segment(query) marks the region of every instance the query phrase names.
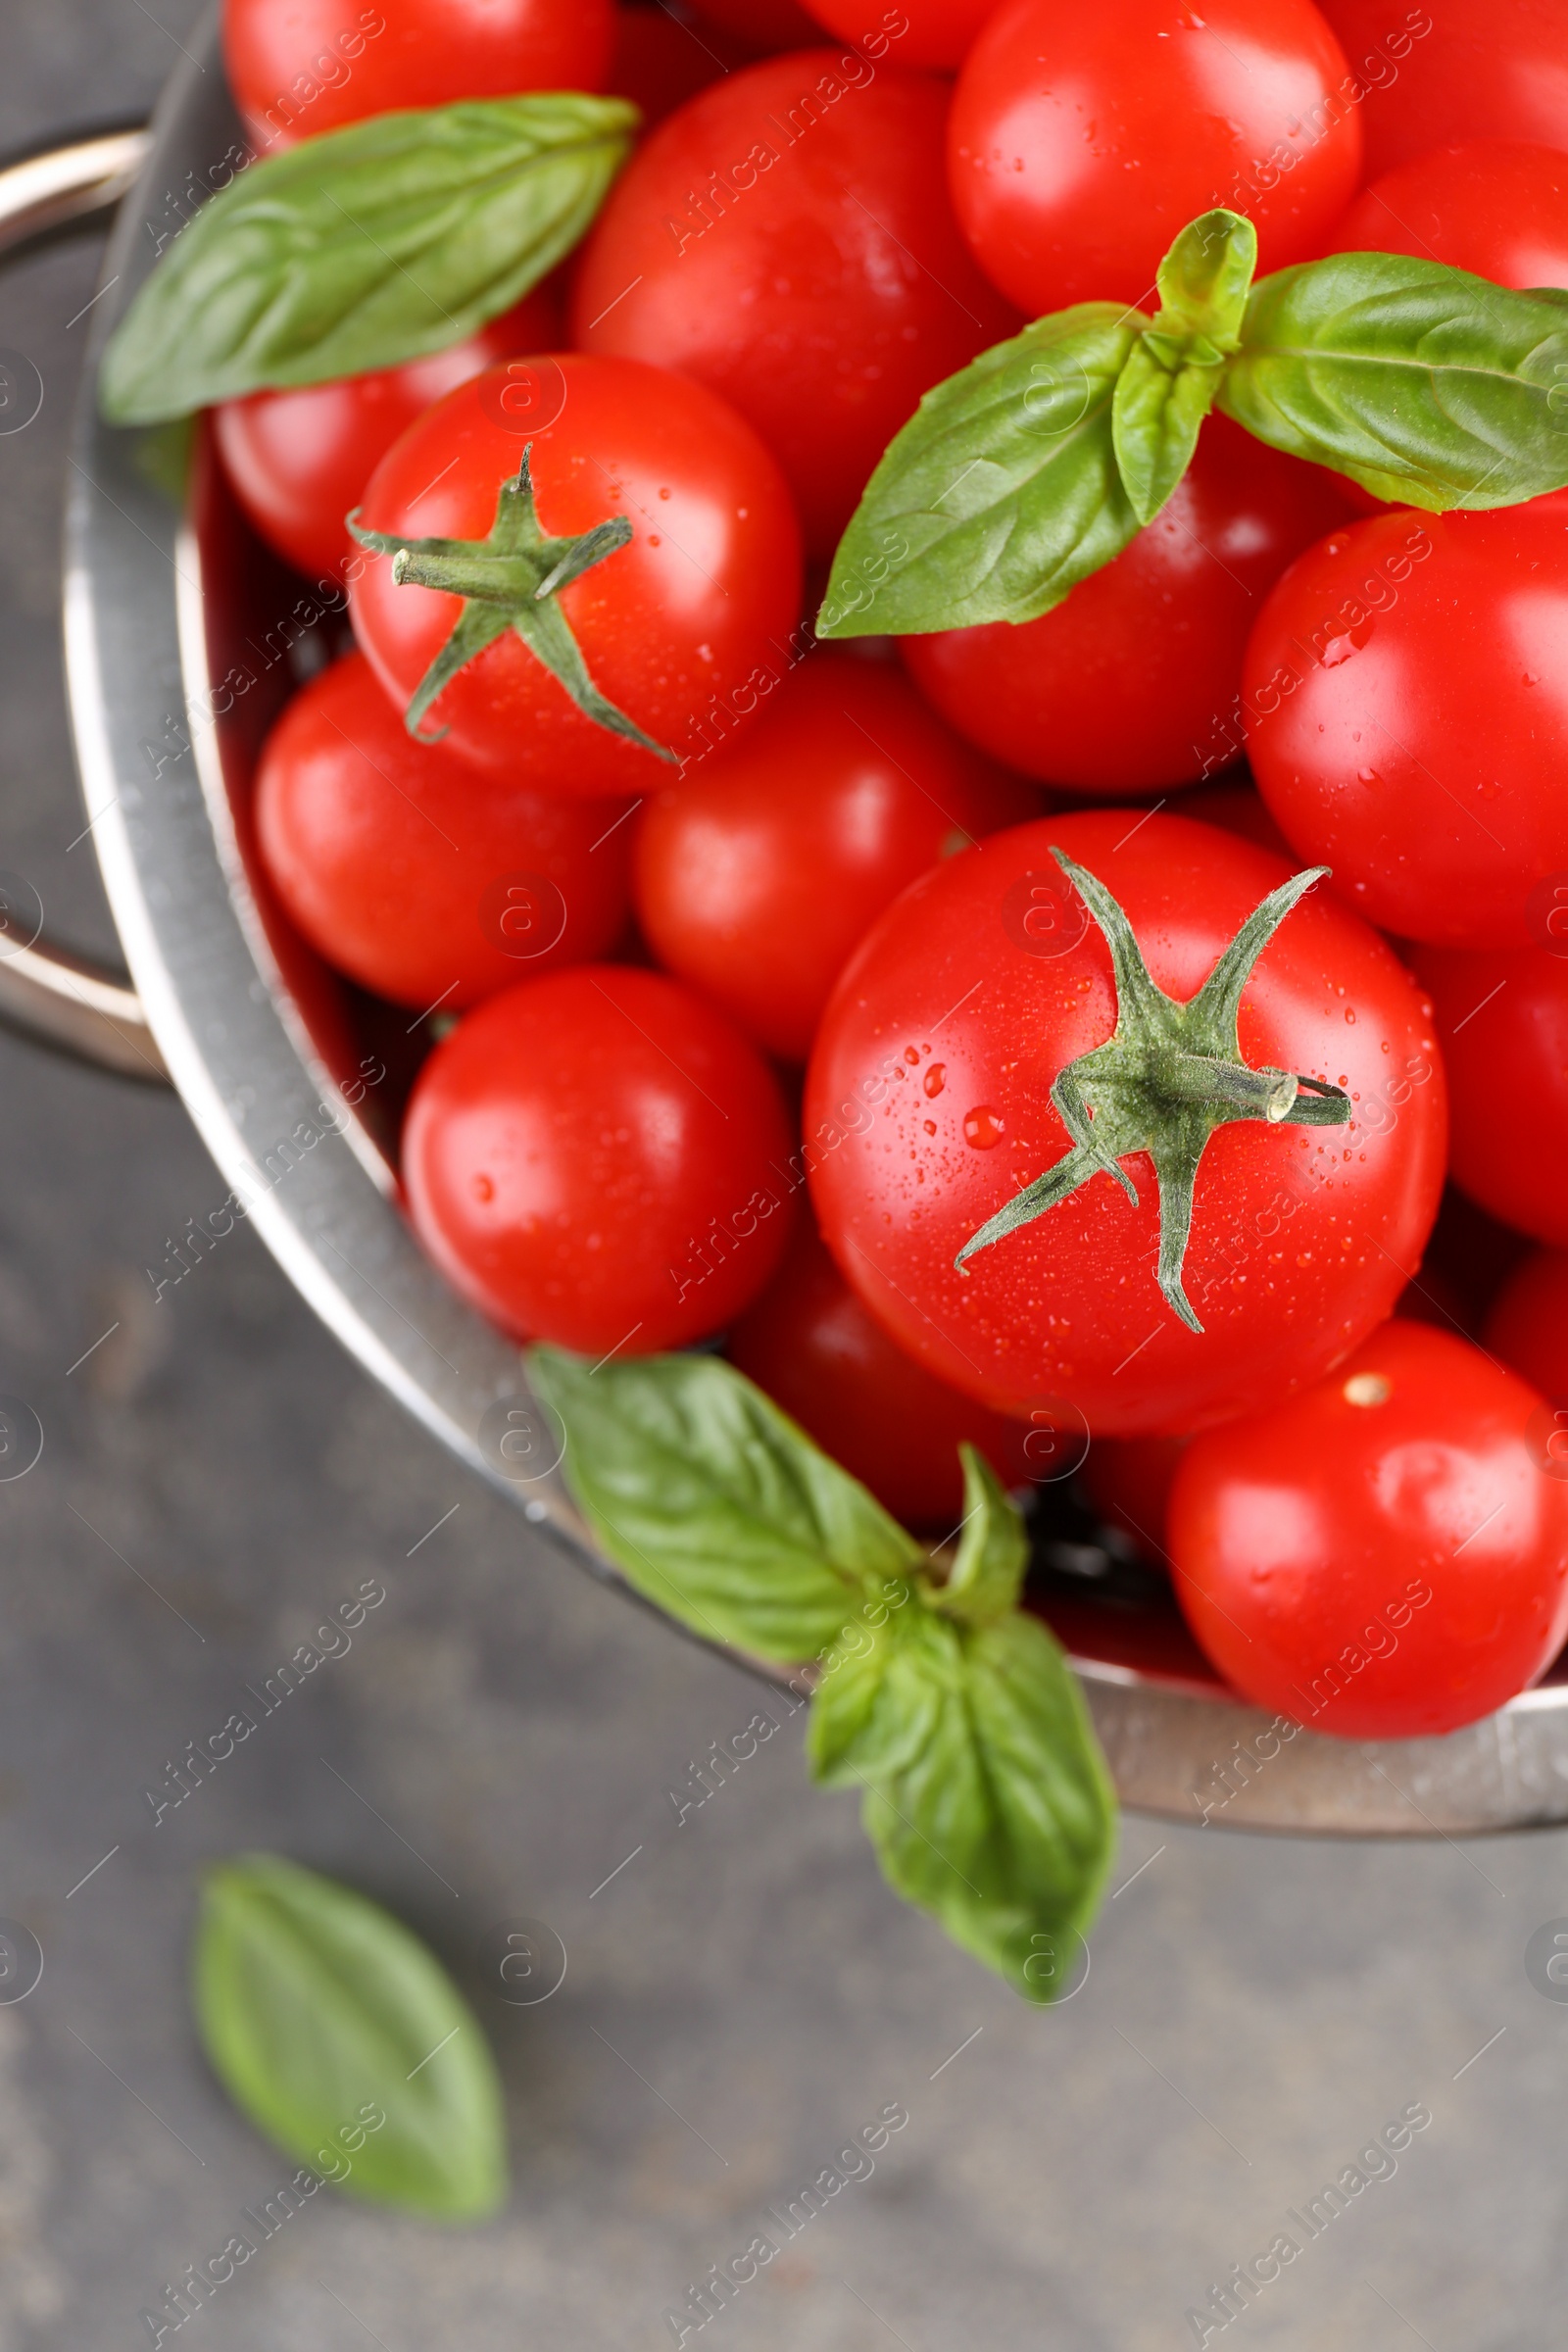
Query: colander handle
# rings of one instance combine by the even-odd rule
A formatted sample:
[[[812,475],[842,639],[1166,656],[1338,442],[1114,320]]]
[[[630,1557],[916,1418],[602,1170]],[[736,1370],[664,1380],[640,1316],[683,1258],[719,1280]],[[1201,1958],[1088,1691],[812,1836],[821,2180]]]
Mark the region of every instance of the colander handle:
[[[0,875],[0,1021],[11,1029],[104,1069],[147,1081],[168,1084],[168,1074],[135,991],[125,979],[33,934],[33,901],[13,877]],[[84,224],[119,202],[132,184],[149,149],[149,134],[139,126],[99,132],[68,141],[0,168],[0,259],[15,259],[46,237],[78,222]],[[25,396],[25,388],[11,381],[0,362],[0,423],[7,403]]]

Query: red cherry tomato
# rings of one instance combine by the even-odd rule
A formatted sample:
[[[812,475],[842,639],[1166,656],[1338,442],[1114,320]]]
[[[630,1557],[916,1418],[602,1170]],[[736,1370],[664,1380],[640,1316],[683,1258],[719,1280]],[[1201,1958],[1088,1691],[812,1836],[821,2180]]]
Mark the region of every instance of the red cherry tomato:
[[[885,447],[927,390],[1017,325],[964,251],[941,180],[946,93],[941,83],[837,51],[811,50],[755,66],[705,92],[662,124],[621,175],[585,249],[573,295],[574,340],[591,351],[658,361],[696,378],[734,404],[779,459],[798,498],[810,550],[831,553]]]
[[[1391,5],[1391,0],[1321,0],[1322,11],[1345,46],[1364,129],[1367,175],[1382,173],[1446,143],[1463,139],[1522,140],[1568,148],[1568,81],[1563,73],[1568,27],[1563,0],[1443,0],[1440,7]]]
[[[1550,1413],[1535,1390],[1469,1345],[1415,1322],[1390,1321],[1345,1366],[1291,1401],[1195,1440],[1176,1478],[1168,1519],[1179,1601],[1204,1650],[1247,1699],[1334,1738],[1399,1739],[1443,1734],[1490,1713],[1537,1680],[1557,1654],[1568,1629],[1568,1479],[1547,1474],[1543,1432]]]
[[[776,1276],[732,1328],[725,1343],[727,1355],[898,1517],[913,1525],[951,1530],[962,1513],[963,1480],[957,1446],[965,1440],[985,1455],[1006,1484],[1022,1484],[1028,1476],[1027,1432],[933,1378],[899,1349],[844,1281],[808,1220],[800,1220]]]
[[[1226,1124],[1210,1139],[1199,1170],[1185,1281],[1203,1335],[1178,1322],[1153,1282],[1159,1212],[1150,1160],[1130,1159],[1138,1206],[1105,1175],[956,1269],[956,1252],[992,1215],[1065,1154],[1070,1140],[1049,1093],[1064,1064],[1109,1039],[1117,1017],[1108,948],[1050,855],[1056,843],[1098,876],[1125,909],[1156,984],[1183,1002],[1195,994],[1243,921],[1290,869],[1251,844],[1176,816],[1094,810],[1018,827],[946,861],[903,893],[846,968],[819,1030],[807,1084],[805,1132],[820,1227],[847,1278],[904,1347],[937,1376],[1020,1418],[1054,1396],[1069,1400],[1097,1435],[1180,1434],[1316,1378],[1390,1311],[1433,1221],[1442,1181],[1446,1116],[1443,1076],[1421,996],[1384,943],[1327,892],[1307,896],[1270,941],[1243,997],[1240,1035],[1246,1061],[1321,1078],[1352,1094],[1352,1122],[1344,1128]]]
[[[1541,1249],[1524,1259],[1503,1286],[1483,1331],[1486,1348],[1526,1380],[1556,1407],[1568,1405],[1568,1250]],[[1556,1414],[1547,1447],[1550,1460],[1568,1470],[1568,1432],[1561,1414]]]
[[[1410,961],[1433,998],[1437,1029],[1450,1084],[1454,1119],[1448,1162],[1454,1182],[1493,1215],[1541,1241],[1568,1247],[1568,958],[1544,950],[1462,952],[1417,949]],[[1564,876],[1562,906],[1568,909],[1568,876]]]
[[[596,687],[655,739],[686,758],[705,746],[701,721],[742,688],[762,692],[799,614],[801,570],[797,522],[780,472],[748,425],[704,386],[633,361],[568,354],[494,369],[461,386],[415,421],[380,463],[365,494],[364,523],[380,531],[479,541],[492,530],[499,493],[529,446],[540,525],[551,536],[572,536],[620,514],[633,524],[633,540],[564,589],[559,600]],[[669,772],[656,757],[588,718],[512,630],[464,667],[429,710],[425,727],[448,726],[452,748],[485,767],[541,789],[594,797],[649,789]],[[352,589],[355,632],[388,693],[405,707],[460,616],[458,597],[417,585],[394,585],[390,558],[370,560]]]
[[[988,276],[1031,318],[1088,299],[1152,304],[1157,264],[1183,226],[1220,204],[1255,221],[1262,273],[1309,258],[1339,219],[1360,177],[1358,114],[1341,89],[1347,67],[1337,41],[1311,0],[1205,0],[1201,11],[1173,9],[1167,0],[1105,0],[1073,10],[1054,0],[1010,0],[993,15],[969,51],[955,95],[949,133],[950,182],[960,224]]]
[[[377,113],[538,89],[599,89],[609,64],[612,35],[612,0],[380,0],[363,7],[354,0],[223,0],[222,40],[226,76],[251,137],[264,151],[278,152],[296,142]]]
[[[906,0],[906,5],[880,15],[868,0],[810,0],[811,14],[827,30],[865,49],[871,42],[894,43],[891,53],[902,67],[956,71],[986,20],[997,11],[998,0]]]
[[[1424,514],[1400,509],[1337,531],[1299,559],[1267,598],[1248,649],[1243,685],[1254,779],[1282,830],[1301,858],[1333,866],[1336,886],[1374,922],[1402,936],[1457,947],[1525,946],[1533,892],[1548,877],[1568,871],[1568,798],[1561,783],[1568,751],[1568,514],[1555,498],[1494,513]]]
[[[1366,187],[1340,223],[1327,250],[1334,252],[1380,251],[1432,259],[1514,288],[1568,286],[1568,154],[1552,148],[1497,140],[1442,148],[1404,164]]]
[[[383,455],[423,411],[456,386],[512,355],[549,349],[560,339],[558,306],[553,289],[542,287],[472,337],[395,368],[292,390],[266,391],[220,405],[213,413],[217,441],[227,476],[255,528],[283,559],[311,577],[334,580],[355,553],[343,518],[362,503],[367,483]]]
[[[506,1331],[592,1353],[641,1354],[683,1346],[730,1322],[767,1281],[785,1246],[789,1219],[787,1180],[778,1175],[790,1144],[779,1088],[760,1055],[721,1014],[670,979],[622,966],[576,966],[514,988],[480,1005],[436,1049],[417,1079],[405,1126],[403,1167],[415,1228],[431,1255],[465,1296]]]
[[[1191,468],[1158,515],[1114,562],[1074,588],[1063,604],[1037,619],[916,635],[902,639],[903,657],[919,687],[956,727],[1013,767],[1085,793],[1110,795],[1183,784],[1229,763],[1240,749],[1237,710],[1245,649],[1264,592],[1298,554],[1348,514],[1343,499],[1325,472],[1270,450],[1222,416],[1208,418]]]
[[[1038,814],[1038,796],[1022,781],[1001,773],[943,728],[896,671],[852,655],[820,648],[796,667],[760,718],[706,765],[654,801],[641,821],[636,854],[637,906],[642,931],[661,962],[717,1002],[761,1045],[786,1058],[804,1060],[838,973],[873,920],[904,887],[942,856],[976,837]]]
[[[625,918],[630,827],[616,822],[627,805],[549,798],[481,776],[444,748],[415,745],[361,656],[351,655],[314,679],[286,710],[268,740],[258,774],[256,818],[263,860],[293,921],[324,957],[364,987],[414,1008],[455,1010],[553,967],[596,957],[614,944]]]

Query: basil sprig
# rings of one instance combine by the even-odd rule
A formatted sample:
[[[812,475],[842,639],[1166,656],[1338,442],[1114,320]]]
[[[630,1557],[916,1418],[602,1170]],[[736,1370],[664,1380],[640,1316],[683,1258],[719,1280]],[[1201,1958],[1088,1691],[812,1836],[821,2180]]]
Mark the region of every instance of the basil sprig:
[[[385,114],[323,134],[252,166],[195,216],[143,285],[107,348],[98,391],[104,416],[117,425],[154,423],[261,389],[306,385],[392,367],[460,340],[520,300],[581,239],[627,154],[641,117],[629,101],[553,91]]]
[[[1085,1935],[1114,1849],[1115,1796],[1075,1678],[1051,1634],[1017,1608],[1028,1549],[1022,1520],[986,1462],[965,1446],[965,1520],[945,1582],[927,1552],[734,1367],[704,1354],[655,1357],[594,1368],[555,1348],[532,1350],[530,1375],[566,1429],[565,1473],[598,1544],[644,1594],[693,1629],[785,1663],[811,1662],[819,1670],[808,1739],[808,1760],[820,1783],[862,1789],[862,1820],[893,1889],[933,1914],[956,1941],[1037,2002],[1063,1989],[1060,1948]]]
[[[1373,253],[1340,255],[1282,270],[1250,286],[1256,236],[1244,218],[1220,208],[1185,228],[1159,269],[1159,315],[1086,303],[1038,321],[932,390],[885,453],[839,546],[816,629],[825,637],[910,633],[1038,617],[1109,561],[1159,512],[1190,464],[1203,417],[1214,405],[1269,446],[1343,471],[1378,497],[1439,512],[1514,505],[1568,484],[1568,323],[1557,289],[1515,292],[1436,262]]]
[[[274,1856],[254,1853],[215,1870],[206,1879],[192,1969],[196,2023],[209,2059],[231,2098],[257,2129],[319,2181],[332,2180],[348,2193],[437,2219],[474,2221],[491,2213],[506,2196],[507,2168],[500,2085],[482,2030],[440,1964],[420,1941],[379,1906],[334,1882]]]
[[[1153,518],[1185,473],[1195,452],[1200,429],[1217,395],[1226,358],[1237,349],[1256,257],[1256,234],[1250,222],[1222,209],[1201,217],[1183,231],[1158,270],[1160,307],[1152,324],[1135,342],[1116,383],[1112,405],[1113,441],[1118,469],[1141,525]]]

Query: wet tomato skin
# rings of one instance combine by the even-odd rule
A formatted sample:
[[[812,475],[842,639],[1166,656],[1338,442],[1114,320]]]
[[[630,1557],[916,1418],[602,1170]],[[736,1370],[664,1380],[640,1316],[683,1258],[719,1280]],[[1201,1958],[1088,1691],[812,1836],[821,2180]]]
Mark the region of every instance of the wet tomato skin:
[[[1126,910],[1156,983],[1182,1001],[1194,995],[1246,916],[1291,869],[1252,843],[1172,815],[1085,810],[994,835],[912,884],[869,934],[829,1002],[808,1071],[804,1131],[818,1220],[845,1275],[906,1349],[934,1373],[998,1409],[1024,1417],[1053,1398],[1067,1398],[1097,1435],[1183,1434],[1318,1377],[1390,1311],[1426,1240],[1442,1191],[1446,1097],[1427,1006],[1387,945],[1326,891],[1308,895],[1272,941],[1242,1000],[1243,1056],[1346,1087],[1355,1106],[1346,1129],[1228,1124],[1210,1140],[1198,1178],[1186,1282],[1203,1336],[1179,1325],[1153,1284],[1157,1195],[1147,1158],[1129,1161],[1140,1205],[1103,1176],[956,1270],[956,1252],[992,1214],[1065,1152],[1069,1138],[1048,1096],[1062,1066],[1110,1036],[1116,1012],[1107,949],[1051,858],[1056,843],[1104,881]]]
[[[1534,1388],[1467,1343],[1416,1322],[1393,1320],[1331,1376],[1268,1412],[1236,1421],[1194,1440],[1177,1474],[1167,1519],[1179,1600],[1203,1649],[1247,1699],[1334,1738],[1397,1739],[1441,1735],[1492,1712],[1541,1677],[1568,1635],[1568,1478],[1544,1469],[1543,1399]]]
[[[572,301],[573,339],[586,350],[657,362],[698,379],[747,417],[783,467],[800,510],[808,552],[830,557],[886,447],[929,388],[1015,330],[1019,320],[984,278],[962,243],[947,197],[941,158],[949,93],[938,79],[833,48],[793,52],[732,74],[662,122],[622,173],[583,250]]]
[[[403,1171],[413,1224],[429,1254],[462,1294],[514,1338],[546,1340],[596,1356],[676,1348],[726,1325],[766,1282],[786,1243],[791,1201],[780,1173],[792,1140],[777,1083],[754,1048],[712,1007],[662,975],[608,963],[564,969],[487,999],[439,1045],[418,1075],[404,1127]]]
[[[1454,140],[1523,140],[1568,149],[1568,82],[1562,74],[1565,28],[1561,0],[1444,0],[1440,8],[1390,6],[1390,0],[1321,0],[1322,12],[1345,48],[1363,130],[1366,173],[1371,178]]]
[[[1338,226],[1326,250],[1337,253],[1362,251],[1396,253],[1436,261],[1518,289],[1568,284],[1568,155],[1549,147],[1496,138],[1439,148],[1389,172],[1362,191]]]
[[[638,913],[644,934],[662,963],[718,1002],[762,1047],[788,1060],[804,1061],[839,972],[876,916],[921,871],[974,837],[1038,814],[1039,795],[948,731],[894,667],[830,648],[818,648],[782,682],[760,714],[710,760],[651,801],[638,820],[635,864]]]
[[[679,760],[705,747],[704,719],[748,693],[755,709],[761,685],[775,678],[800,611],[801,541],[788,491],[775,464],[747,423],[706,387],[637,361],[566,353],[506,364],[463,384],[416,419],[381,461],[366,491],[363,521],[378,531],[477,541],[491,533],[502,484],[516,475],[526,445],[541,529],[551,536],[574,536],[622,514],[632,523],[633,538],[562,591],[558,600],[597,689]],[[543,789],[592,797],[645,791],[668,780],[670,765],[588,718],[511,629],[461,670],[427,711],[425,732],[446,727],[451,747],[482,767]],[[387,692],[405,707],[459,620],[460,598],[416,584],[395,585],[391,557],[373,555],[352,584],[354,632]]]
[[[256,826],[263,861],[294,923],[330,963],[368,990],[419,1012],[435,1004],[452,1012],[561,964],[588,960],[612,950],[625,921],[629,881],[629,805],[548,796],[478,773],[445,748],[414,744],[361,655],[351,654],[313,679],[289,704],[267,741],[257,776]]]
[[[1333,532],[1294,563],[1268,595],[1249,644],[1243,679],[1250,763],[1264,801],[1301,860],[1332,865],[1336,889],[1374,923],[1400,936],[1451,948],[1526,947],[1532,892],[1568,868],[1568,800],[1561,783],[1568,753],[1568,504],[1554,494],[1510,510],[1437,515],[1396,509]]]
[[[1256,224],[1261,274],[1312,257],[1355,191],[1362,154],[1359,111],[1344,92],[1345,55],[1312,0],[1206,0],[1201,10],[1171,9],[1166,0],[1129,0],[1071,10],[1055,0],[1012,0],[991,17],[970,49],[956,83],[949,128],[949,171],[955,208],[969,245],[992,281],[1031,318],[1088,299],[1152,306],[1157,265],[1183,227],[1216,205],[1240,211]]]
[[[1409,952],[1412,967],[1431,994],[1453,1104],[1450,1173],[1459,1189],[1503,1223],[1542,1242],[1568,1248],[1568,958],[1536,947],[1514,953],[1448,951],[1418,947]]]

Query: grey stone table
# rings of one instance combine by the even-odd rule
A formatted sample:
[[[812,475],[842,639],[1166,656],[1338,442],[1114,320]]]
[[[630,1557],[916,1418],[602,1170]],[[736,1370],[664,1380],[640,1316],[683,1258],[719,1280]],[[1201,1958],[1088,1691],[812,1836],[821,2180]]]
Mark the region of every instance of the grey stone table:
[[[1295,2352],[1532,2352],[1560,2338],[1568,2277],[1568,2013],[1526,1981],[1526,1941],[1568,1905],[1565,1837],[1365,1846],[1279,1842],[1132,1820],[1087,1984],[1056,2013],[1031,2013],[884,1893],[847,1799],[810,1790],[790,1723],[706,1804],[676,1819],[696,1762],[753,1715],[758,1687],[590,1584],[441,1456],[337,1351],[244,1228],[157,1301],[145,1270],[220,1188],[176,1102],[63,1066],[0,1038],[0,1391],[27,1399],[46,1431],[37,1468],[0,1489],[0,1915],[26,1923],[47,1955],[38,1988],[0,2010],[0,2352],[112,2352],[153,2340],[142,2315],[273,2194],[289,2169],[224,2103],[194,2046],[183,1987],[195,1886],[204,1862],[253,1844],[282,1850],[363,1886],[410,1919],[471,1985],[484,1931],[513,1913],[548,1921],[569,1953],[565,1982],[542,2006],[485,2009],[507,2084],[515,2184],[506,2214],[475,2233],[425,2229],[320,2193],[176,2335],[221,2352],[658,2347],[692,2286],[766,2229],[780,2252],[700,2333],[734,2352],[1146,2352],[1199,2340],[1188,2311],[1284,2233],[1300,2248],[1223,2332]],[[35,881],[57,931],[91,949],[108,943],[74,798],[57,664],[55,533],[78,312],[93,290],[88,252],[40,260],[0,289],[0,340],[31,356],[47,387],[38,421],[0,443],[0,863]],[[0,17],[0,149],[145,105],[190,27],[191,0],[8,0]],[[182,1804],[156,1815],[144,1792],[363,1580],[386,1592],[356,1637]],[[768,2221],[892,2103],[908,2123],[790,2237]],[[1408,2107],[1431,2116],[1396,2157],[1355,2158]]]

